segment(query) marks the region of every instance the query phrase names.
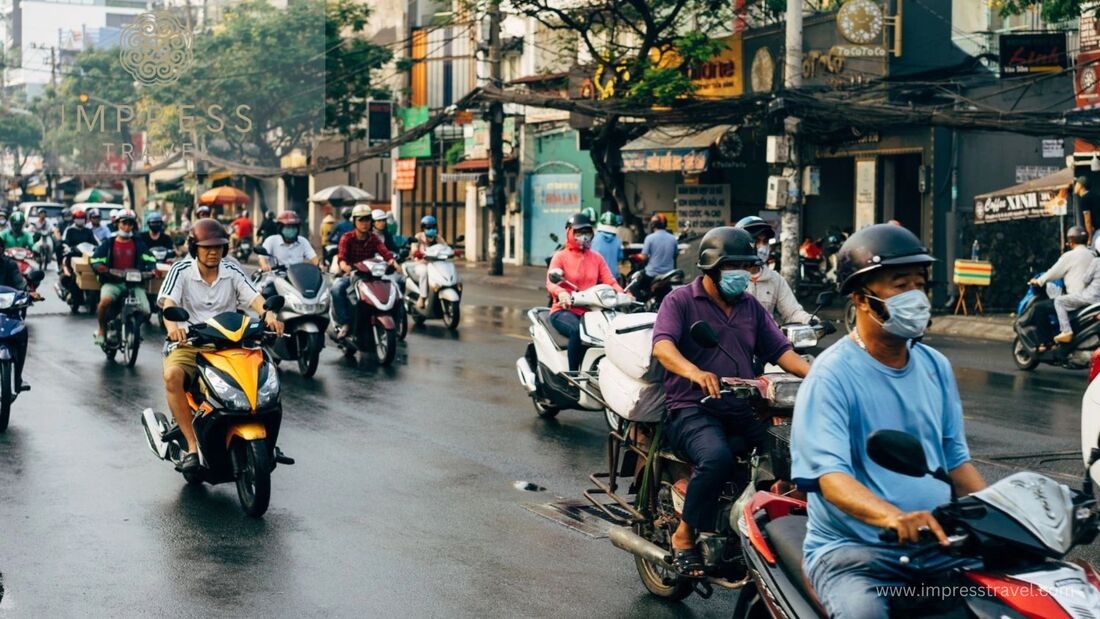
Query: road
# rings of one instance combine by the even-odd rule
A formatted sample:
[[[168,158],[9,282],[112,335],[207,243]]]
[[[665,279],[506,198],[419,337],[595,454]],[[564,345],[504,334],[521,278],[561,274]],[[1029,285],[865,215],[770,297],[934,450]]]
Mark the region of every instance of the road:
[[[145,405],[164,410],[157,334],[152,330],[134,370],[107,362],[92,342],[93,318],[72,315],[54,298],[35,307],[31,316],[31,354],[25,373],[34,388],[15,402],[10,430],[0,438],[0,614],[23,617],[94,615],[477,616],[722,617],[732,611],[733,593],[671,605],[646,596],[629,557],[600,536],[601,522],[591,517],[547,519],[548,505],[579,498],[589,474],[603,468],[606,429],[600,415],[566,411],[550,422],[536,418],[513,373],[526,331],[524,309],[545,298],[532,288],[467,284],[462,329],[454,335],[437,323],[413,331],[390,370],[345,361],[334,348],[325,349],[316,379],[303,379],[292,366],[282,372],[285,417],[279,445],[298,462],[274,471],[271,507],[262,521],[243,517],[232,486],[187,488],[178,474],[150,453],[138,417]],[[1078,403],[1085,384],[1083,374],[1042,368],[1028,375],[1015,372],[1005,345],[963,340],[929,340],[953,360],[963,396],[972,451],[988,477],[1003,475],[1015,465],[1036,466],[1042,455],[1013,461],[1008,455],[1073,452],[1077,446]],[[1079,467],[1073,462],[1049,462],[1042,469],[1071,478]]]

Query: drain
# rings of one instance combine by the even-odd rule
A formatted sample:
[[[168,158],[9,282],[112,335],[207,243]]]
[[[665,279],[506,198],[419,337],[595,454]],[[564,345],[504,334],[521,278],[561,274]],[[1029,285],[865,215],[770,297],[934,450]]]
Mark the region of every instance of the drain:
[[[533,492],[542,492],[547,489],[534,483],[526,481],[515,481],[512,486],[520,491]]]

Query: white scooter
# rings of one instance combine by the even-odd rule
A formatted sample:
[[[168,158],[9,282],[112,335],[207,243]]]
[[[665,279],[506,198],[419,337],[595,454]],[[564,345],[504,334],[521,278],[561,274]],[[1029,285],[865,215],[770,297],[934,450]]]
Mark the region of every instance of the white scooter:
[[[454,264],[454,250],[447,245],[441,243],[429,247],[421,258],[426,261],[423,277],[428,277],[428,297],[424,307],[419,307],[420,285],[412,277],[406,276],[405,283],[405,305],[408,316],[419,326],[429,319],[442,318],[444,325],[451,330],[457,330],[460,318],[460,305],[462,286]]]
[[[531,338],[524,355],[516,361],[518,377],[533,402],[538,417],[553,418],[563,409],[593,410],[604,411],[609,427],[618,427],[620,422],[616,414],[608,409],[604,403],[589,392],[588,385],[598,381],[598,366],[605,354],[603,346],[612,320],[624,310],[639,305],[630,295],[617,292],[612,286],[601,284],[582,291],[575,285],[565,280],[561,269],[553,269],[548,274],[550,282],[573,288],[572,305],[589,310],[582,315],[580,335],[586,349],[579,371],[569,371],[567,351],[568,339],[553,326],[550,320],[550,309],[545,307],[532,308],[527,313]]]

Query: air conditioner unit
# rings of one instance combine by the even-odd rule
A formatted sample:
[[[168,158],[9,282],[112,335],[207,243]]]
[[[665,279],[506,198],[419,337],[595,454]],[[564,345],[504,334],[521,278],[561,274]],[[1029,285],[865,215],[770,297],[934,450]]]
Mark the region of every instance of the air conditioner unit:
[[[789,180],[781,176],[770,176],[768,179],[766,199],[766,207],[773,209],[780,209],[788,206],[789,196]]]
[[[766,159],[767,163],[776,164],[786,163],[788,161],[789,149],[789,144],[787,136],[783,135],[767,136],[766,149]]]

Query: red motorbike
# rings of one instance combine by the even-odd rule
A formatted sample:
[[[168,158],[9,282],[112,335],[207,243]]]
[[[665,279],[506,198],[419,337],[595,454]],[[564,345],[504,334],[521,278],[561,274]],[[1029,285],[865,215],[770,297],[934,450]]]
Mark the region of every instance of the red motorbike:
[[[32,250],[22,247],[14,247],[5,249],[5,254],[13,259],[17,262],[20,274],[26,277],[28,272],[33,269],[37,268],[37,258]]]
[[[1098,533],[1098,518],[1091,480],[1088,475],[1080,492],[1037,473],[1021,471],[969,496],[936,508],[933,513],[949,537],[948,553],[961,557],[981,559],[980,569],[958,569],[940,576],[935,583],[918,584],[890,599],[891,616],[1070,618],[1100,616],[1100,573],[1087,562],[1063,560],[1073,547],[1091,543]],[[807,527],[806,502],[796,497],[760,491],[742,508],[737,522],[750,580],[741,591],[734,617],[826,617],[825,613],[803,570],[802,549]],[[930,475],[951,485],[945,470],[929,471],[921,443],[909,434],[885,429],[869,436],[867,450],[872,461],[891,471],[916,478]],[[904,565],[926,554],[946,551],[934,540],[929,540],[899,560]],[[887,529],[881,536],[884,542],[896,542],[896,532]],[[1100,460],[1100,450],[1093,450],[1092,461]]]
[[[348,337],[337,338],[336,317],[330,304],[330,336],[339,348],[349,357],[353,356],[359,351],[372,351],[379,364],[388,366],[395,359],[398,337],[398,324],[402,307],[400,291],[396,282],[386,277],[394,270],[383,260],[377,257],[356,263],[351,274],[352,284],[346,290],[351,307]]]

